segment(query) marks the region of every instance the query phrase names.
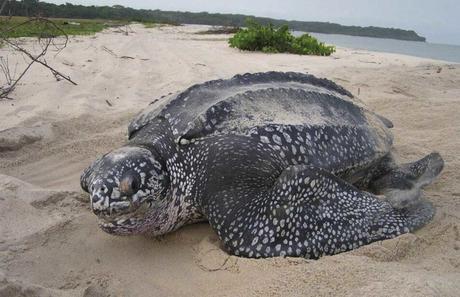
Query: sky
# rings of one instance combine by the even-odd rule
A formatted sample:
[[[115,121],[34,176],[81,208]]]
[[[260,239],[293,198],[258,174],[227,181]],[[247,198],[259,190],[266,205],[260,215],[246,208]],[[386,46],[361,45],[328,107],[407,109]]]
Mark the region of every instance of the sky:
[[[410,29],[427,38],[428,42],[460,45],[460,0],[454,0],[157,0],[153,1],[141,0],[104,0],[100,1],[82,0],[69,0],[65,1],[53,0],[43,0],[43,2],[50,2],[60,4],[67,2],[85,5],[112,5],[116,4],[135,8],[154,9],[198,12],[202,11],[226,13],[237,13],[291,20],[332,22],[347,25],[390,27],[405,29]]]

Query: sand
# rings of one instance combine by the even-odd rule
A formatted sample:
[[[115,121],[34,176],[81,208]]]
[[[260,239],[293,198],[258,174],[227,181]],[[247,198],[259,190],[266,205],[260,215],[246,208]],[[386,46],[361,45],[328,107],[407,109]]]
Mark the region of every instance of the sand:
[[[197,35],[191,33],[204,29],[199,26],[165,27],[149,29],[133,25],[133,32],[127,36],[110,29],[91,37],[72,37],[69,46],[58,55],[48,58],[48,62],[75,80],[79,86],[56,80],[52,74],[37,66],[32,68],[13,95],[14,100],[0,101],[0,227],[0,296],[323,296],[458,296],[460,289],[460,151],[460,65],[413,57],[342,48],[330,57],[311,57],[283,54],[248,53],[228,48],[225,35]],[[447,163],[439,179],[425,190],[425,195],[438,208],[434,220],[416,233],[373,244],[351,252],[323,258],[317,261],[291,258],[252,260],[229,256],[219,249],[218,239],[206,223],[192,225],[160,238],[114,237],[100,231],[79,186],[79,174],[95,157],[125,143],[128,121],[153,100],[169,93],[180,91],[192,84],[218,78],[228,78],[235,74],[270,70],[306,72],[331,79],[347,88],[368,106],[394,122],[395,154],[402,161],[415,160],[432,151],[439,151]],[[21,64],[22,59],[10,53],[10,59]],[[0,49],[0,55],[6,54],[6,49]]]

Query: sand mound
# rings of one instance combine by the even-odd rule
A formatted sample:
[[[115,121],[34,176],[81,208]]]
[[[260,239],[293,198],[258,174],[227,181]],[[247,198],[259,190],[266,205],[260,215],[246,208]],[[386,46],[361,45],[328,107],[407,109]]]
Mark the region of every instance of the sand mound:
[[[30,144],[43,139],[44,137],[50,138],[52,137],[51,124],[46,125],[31,127],[16,127],[0,131],[0,151],[17,150],[28,144]]]

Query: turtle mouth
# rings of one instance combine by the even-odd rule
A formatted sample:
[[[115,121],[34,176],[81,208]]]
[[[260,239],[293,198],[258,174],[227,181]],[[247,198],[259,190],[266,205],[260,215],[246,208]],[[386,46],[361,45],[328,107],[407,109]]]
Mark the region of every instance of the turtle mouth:
[[[111,227],[118,226],[134,225],[135,223],[144,219],[147,214],[148,210],[152,207],[153,201],[149,199],[139,203],[124,201],[128,203],[124,203],[122,207],[109,207],[110,211],[109,213],[103,212],[97,214],[100,224],[103,226]]]

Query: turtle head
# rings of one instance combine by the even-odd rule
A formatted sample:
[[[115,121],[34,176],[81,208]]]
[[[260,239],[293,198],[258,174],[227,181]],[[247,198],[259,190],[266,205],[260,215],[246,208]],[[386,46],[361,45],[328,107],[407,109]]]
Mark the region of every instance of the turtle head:
[[[167,204],[166,197],[169,187],[169,178],[166,170],[159,157],[153,152],[147,148],[139,146],[126,146],[108,153],[97,160],[82,173],[81,180],[82,189],[90,194],[91,208],[98,217],[100,226],[105,232],[121,235],[144,233],[147,229],[154,230],[162,211]]]

